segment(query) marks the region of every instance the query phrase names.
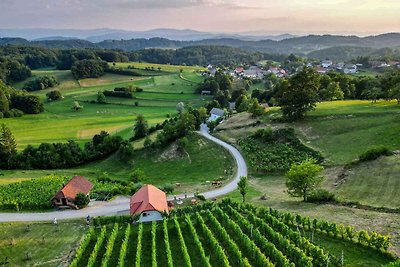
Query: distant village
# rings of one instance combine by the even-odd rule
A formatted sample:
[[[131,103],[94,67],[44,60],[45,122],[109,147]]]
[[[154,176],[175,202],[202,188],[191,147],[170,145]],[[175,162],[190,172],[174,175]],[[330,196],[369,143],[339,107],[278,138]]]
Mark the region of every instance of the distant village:
[[[224,73],[232,76],[238,78],[257,79],[261,80],[265,78],[268,74],[273,74],[280,78],[288,76],[292,74],[287,70],[280,66],[271,66],[267,67],[262,64],[256,64],[248,67],[238,66],[233,69],[228,69],[224,70]],[[364,68],[363,64],[359,63],[354,64],[350,63],[340,62],[336,63],[331,60],[323,60],[318,63],[307,63],[297,68],[294,73],[302,69],[304,66],[314,68],[318,74],[326,74],[329,72],[341,72],[345,74],[357,74],[360,70]],[[395,67],[400,68],[400,62],[396,61],[384,62],[386,61],[370,61],[370,69],[379,71],[391,67]],[[211,64],[207,66],[207,70],[203,72],[203,76],[214,76],[218,69]]]

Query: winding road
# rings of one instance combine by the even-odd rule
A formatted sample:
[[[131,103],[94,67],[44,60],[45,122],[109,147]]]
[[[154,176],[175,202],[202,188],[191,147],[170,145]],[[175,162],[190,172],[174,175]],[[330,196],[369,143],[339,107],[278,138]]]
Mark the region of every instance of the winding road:
[[[92,217],[99,216],[109,216],[125,214],[129,214],[129,204],[130,198],[125,196],[120,196],[110,202],[98,201],[91,202],[87,208],[80,210],[69,210],[45,212],[27,213],[0,213],[0,222],[10,222],[51,221],[55,218],[59,220],[78,218],[85,218],[88,214]],[[201,193],[205,198],[210,199],[224,195],[233,191],[237,188],[237,184],[241,176],[247,176],[247,166],[244,159],[238,150],[234,147],[209,134],[208,127],[203,123],[199,132],[199,134],[223,147],[230,152],[236,161],[237,169],[234,179],[227,184],[220,188],[213,190]],[[168,200],[173,200],[175,196],[168,196]],[[176,198],[184,198],[184,195],[177,195]],[[189,198],[195,195],[192,193],[187,195]]]

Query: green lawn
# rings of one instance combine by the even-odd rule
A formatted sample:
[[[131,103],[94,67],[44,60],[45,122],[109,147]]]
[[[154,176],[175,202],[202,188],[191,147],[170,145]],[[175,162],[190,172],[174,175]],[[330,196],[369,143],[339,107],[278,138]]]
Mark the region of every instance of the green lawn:
[[[344,183],[335,190],[335,194],[341,199],[349,201],[357,201],[363,204],[379,207],[400,208],[400,196],[399,198],[400,180],[399,176],[400,170],[400,156],[396,155],[397,156],[386,157],[382,157],[374,161],[366,162],[362,163],[351,168]]]
[[[74,250],[87,228],[85,222],[83,221],[60,221],[58,227],[49,222],[43,223],[4,223],[0,224],[0,262],[7,258],[10,263],[4,266],[12,267],[29,266],[65,266]],[[29,253],[31,255],[31,259],[26,258]],[[27,232],[27,224],[31,228]]]
[[[64,142],[68,140],[75,140],[81,143],[86,142],[95,134],[103,130],[129,138],[131,134],[130,128],[133,124],[135,117],[142,113],[151,125],[164,121],[168,113],[173,117],[176,113],[176,104],[182,102],[194,106],[201,106],[207,98],[194,94],[196,84],[181,78],[177,72],[162,76],[148,77],[132,77],[123,75],[107,74],[97,79],[84,79],[77,81],[73,79],[69,71],[45,70],[37,70],[33,72],[35,76],[48,75],[56,76],[61,84],[55,88],[34,92],[42,98],[45,103],[45,112],[37,115],[26,115],[20,118],[2,119],[0,120],[11,128],[18,144],[18,149],[22,149],[29,144],[36,146],[43,142]],[[138,99],[130,99],[107,97],[108,104],[104,105],[100,104],[83,103],[88,100],[95,100],[98,91],[107,90],[112,90],[116,87],[131,85],[142,87],[144,92],[134,94]],[[45,95],[49,90],[59,89],[65,98],[60,101],[48,103],[45,99]],[[187,67],[182,74],[193,80],[198,81],[203,79],[200,75],[192,72],[193,68]],[[83,110],[77,112],[70,109],[74,101],[78,101],[84,106]],[[177,67],[166,66],[171,70]],[[22,83],[15,86],[22,88]],[[138,107],[134,103],[138,101]]]
[[[119,63],[115,63],[116,67],[123,68],[128,68],[128,66],[132,66],[138,69],[144,69],[147,67],[152,67],[156,70],[158,70],[158,68],[161,68],[161,71],[172,72],[176,72],[174,73],[180,72],[181,69],[185,71],[198,71],[205,70],[205,68],[200,66],[190,66],[174,65],[158,64],[142,62],[117,62]]]

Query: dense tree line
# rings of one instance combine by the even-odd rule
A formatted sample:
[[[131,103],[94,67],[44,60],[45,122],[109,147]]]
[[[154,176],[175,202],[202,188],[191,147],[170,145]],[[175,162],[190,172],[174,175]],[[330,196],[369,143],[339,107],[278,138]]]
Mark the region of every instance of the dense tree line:
[[[29,92],[32,91],[36,91],[45,89],[53,87],[59,84],[57,79],[55,77],[51,76],[41,76],[24,84],[23,89]]]
[[[0,169],[49,169],[68,168],[80,165],[89,162],[103,158],[118,150],[125,143],[120,136],[112,136],[104,131],[94,136],[91,141],[86,143],[83,149],[74,141],[69,141],[66,143],[43,143],[36,147],[29,145],[21,152],[17,152],[16,147],[16,142],[9,128],[3,125],[0,132]]]
[[[6,85],[0,80],[0,118],[7,117],[13,117],[17,112],[18,114],[21,112],[29,114],[36,114],[44,111],[43,104],[41,100],[38,96],[30,95],[25,91],[17,90],[11,87]]]
[[[108,64],[104,61],[100,60],[88,59],[83,59],[85,60],[80,60],[76,62],[72,65],[71,70],[72,74],[75,79],[90,78],[97,78],[103,75],[104,75],[105,70],[108,68]]]

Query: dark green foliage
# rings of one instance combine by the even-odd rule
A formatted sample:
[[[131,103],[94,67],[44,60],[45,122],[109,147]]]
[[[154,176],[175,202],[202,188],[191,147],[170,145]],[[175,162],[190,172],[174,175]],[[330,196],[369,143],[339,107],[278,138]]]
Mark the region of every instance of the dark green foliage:
[[[316,104],[318,100],[319,80],[319,76],[312,68],[306,68],[301,71],[290,77],[287,84],[283,84],[279,89],[278,102],[281,107],[283,115],[288,121],[295,121],[304,118],[307,112],[315,109]]]
[[[142,114],[140,114],[136,117],[135,121],[134,130],[134,137],[138,139],[146,136],[148,132],[148,122],[147,122]]]
[[[106,103],[106,98],[104,94],[102,94],[104,93],[99,91],[97,95],[97,100],[96,98],[97,103],[104,104]]]
[[[62,95],[60,91],[58,90],[54,90],[52,91],[51,91],[47,93],[46,94],[47,97],[49,101],[56,101],[62,99]]]
[[[30,77],[31,75],[31,71],[29,67],[28,67],[23,63],[12,58],[8,57],[4,57],[4,58],[0,56],[0,79],[7,83],[12,83],[22,81]]]
[[[307,198],[307,202],[316,203],[326,203],[335,202],[336,200],[335,195],[332,193],[326,190],[322,189],[318,189],[311,192],[311,193]]]
[[[0,112],[2,112],[3,113],[8,111],[9,109],[9,101],[5,94],[5,93],[2,89],[1,87],[0,90]]]
[[[285,128],[272,131],[269,129],[265,129],[259,130],[252,135],[238,141],[238,143],[249,161],[251,167],[257,172],[278,171],[285,171],[289,169],[292,163],[300,162],[308,158],[316,158],[319,162],[323,160],[321,154],[302,144],[295,134],[294,130],[290,128]]]
[[[39,96],[26,94],[24,93],[13,93],[11,96],[11,107],[14,108],[18,109],[22,111],[27,114],[36,114],[40,113],[44,111],[44,107],[42,102]]]
[[[80,208],[84,208],[85,207],[89,204],[90,200],[88,196],[87,196],[82,193],[78,193],[75,198],[74,203],[76,205]]]
[[[29,145],[21,152],[16,155],[15,162],[11,162],[3,167],[6,168],[35,169],[50,169],[69,168],[106,157],[118,150],[123,142],[121,137],[117,136],[111,136],[106,132],[102,131],[101,133],[94,136],[91,142],[86,143],[83,150],[75,141],[68,141],[68,143],[43,143],[36,148],[30,145]]]
[[[363,162],[364,161],[376,160],[377,159],[382,156],[389,156],[393,154],[393,152],[389,149],[386,147],[376,147],[368,150],[359,156],[359,161]]]
[[[138,92],[143,92],[143,89],[139,87],[135,87],[130,85],[131,86],[125,87],[115,87],[113,91],[107,90],[103,91],[104,95],[113,97],[130,98],[136,98],[133,94],[133,93]]]
[[[105,61],[89,59],[84,59],[86,60],[81,60],[74,63],[74,64],[71,68],[72,75],[73,75],[75,79],[90,78],[97,78],[103,75],[104,75],[105,70],[109,67]]]
[[[15,162],[17,154],[17,145],[15,139],[12,134],[11,130],[4,124],[2,124],[0,130],[0,168],[12,168],[15,164]]]
[[[51,76],[42,76],[35,79],[24,84],[23,89],[29,92],[32,91],[36,91],[45,89],[53,87],[59,84],[56,78]]]

